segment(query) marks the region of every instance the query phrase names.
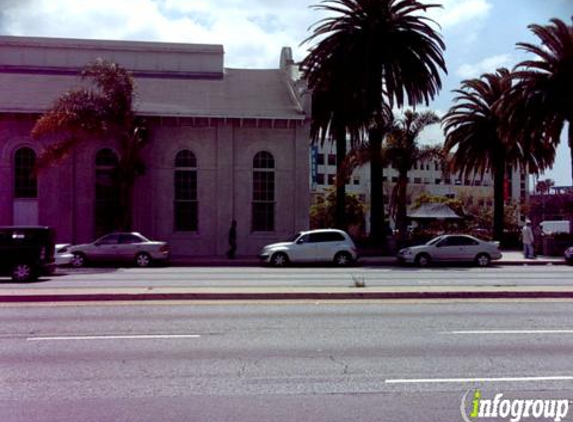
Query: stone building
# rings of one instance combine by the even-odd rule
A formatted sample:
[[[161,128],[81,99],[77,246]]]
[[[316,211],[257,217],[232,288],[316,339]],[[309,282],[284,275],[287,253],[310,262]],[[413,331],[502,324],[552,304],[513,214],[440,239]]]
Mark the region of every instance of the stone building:
[[[170,242],[173,255],[222,255],[228,247],[227,236],[231,220],[237,220],[238,255],[255,255],[261,246],[308,227],[309,189],[309,159],[308,152],[310,100],[303,83],[299,80],[289,49],[284,47],[278,69],[225,69],[223,46],[211,45],[39,38],[2,36],[0,40],[0,225],[39,224],[52,226],[57,230],[57,241],[77,243],[90,241],[105,229],[105,216],[113,211],[106,196],[109,189],[109,175],[118,159],[118,147],[111,142],[94,141],[77,150],[61,164],[40,173],[36,179],[30,176],[36,158],[45,146],[31,138],[30,133],[37,118],[62,94],[82,83],[78,72],[96,57],[115,62],[132,72],[136,83],[136,114],[146,119],[151,142],[142,150],[147,172],[137,180],[134,195],[134,229],[149,237]]]

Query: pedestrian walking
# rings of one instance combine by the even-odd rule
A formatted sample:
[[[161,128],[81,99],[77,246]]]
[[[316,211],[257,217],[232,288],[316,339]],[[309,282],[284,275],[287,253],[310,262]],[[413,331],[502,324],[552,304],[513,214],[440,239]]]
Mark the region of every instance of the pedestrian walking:
[[[531,220],[527,219],[522,229],[522,239],[524,251],[524,258],[535,258],[533,249],[534,237],[533,231],[531,225]]]
[[[237,248],[236,235],[236,228],[237,224],[236,220],[232,220],[231,226],[229,230],[228,237],[228,241],[230,248],[227,253],[227,257],[230,259],[234,259],[235,257],[235,253]]]

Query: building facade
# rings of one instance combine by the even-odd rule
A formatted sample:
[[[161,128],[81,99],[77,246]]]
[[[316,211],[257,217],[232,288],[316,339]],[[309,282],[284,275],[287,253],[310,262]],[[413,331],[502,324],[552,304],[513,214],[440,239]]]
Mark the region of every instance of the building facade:
[[[135,114],[145,119],[150,140],[141,152],[147,169],[137,180],[134,192],[134,229],[152,238],[169,241],[174,255],[223,255],[228,248],[227,234],[232,220],[237,220],[237,255],[255,255],[261,246],[308,227],[309,191],[308,143],[310,99],[303,82],[299,80],[289,49],[284,47],[278,69],[229,69],[224,67],[224,51],[221,45],[207,45],[14,37],[0,37],[0,225],[23,224],[49,225],[56,229],[58,242],[80,243],[90,241],[105,230],[107,220],[113,213],[113,185],[111,175],[118,160],[118,147],[112,140],[87,142],[60,164],[32,176],[35,160],[47,144],[33,140],[29,134],[37,119],[59,97],[67,91],[82,84],[79,73],[84,66],[97,58],[115,62],[133,73],[136,84]]]

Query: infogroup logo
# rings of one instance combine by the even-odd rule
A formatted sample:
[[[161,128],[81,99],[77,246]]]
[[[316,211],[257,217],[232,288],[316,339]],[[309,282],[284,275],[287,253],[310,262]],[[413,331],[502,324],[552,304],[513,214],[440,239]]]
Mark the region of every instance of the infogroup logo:
[[[519,422],[527,419],[534,420],[551,420],[555,422],[560,422],[568,415],[570,401],[567,399],[505,399],[503,393],[498,393],[491,399],[487,399],[482,396],[481,390],[476,389],[471,397],[471,390],[466,391],[462,398],[461,407],[461,411],[462,417],[465,422],[474,422],[481,419],[495,418],[500,419],[506,419],[512,422]]]

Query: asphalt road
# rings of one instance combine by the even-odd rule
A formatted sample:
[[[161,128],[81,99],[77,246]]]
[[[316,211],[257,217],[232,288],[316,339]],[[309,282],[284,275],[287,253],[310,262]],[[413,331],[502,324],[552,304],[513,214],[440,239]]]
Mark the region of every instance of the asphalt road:
[[[292,302],[215,304],[185,303],[102,305],[0,305],[0,419],[4,422],[211,421],[462,421],[462,397],[468,392],[470,400],[478,387],[483,398],[493,399],[496,393],[512,399],[573,399],[573,301],[498,302],[446,302],[421,303],[371,302],[349,303]],[[573,420],[573,409],[569,411],[566,420]]]
[[[8,278],[0,282],[0,294],[2,289],[36,289],[60,287],[253,287],[347,287],[353,285],[355,280],[364,281],[368,287],[415,286],[568,286],[573,285],[573,267],[544,265],[546,266],[516,266],[477,268],[469,266],[441,267],[422,269],[407,267],[360,267],[343,269],[326,267],[286,268],[277,269],[261,267],[171,267],[142,269],[134,268],[108,268],[58,269],[56,276],[43,278],[33,283],[12,283]]]

